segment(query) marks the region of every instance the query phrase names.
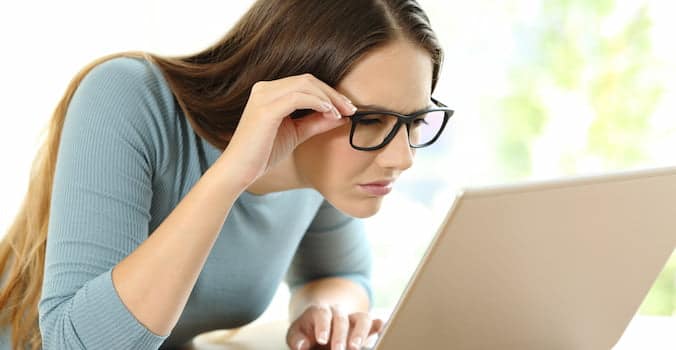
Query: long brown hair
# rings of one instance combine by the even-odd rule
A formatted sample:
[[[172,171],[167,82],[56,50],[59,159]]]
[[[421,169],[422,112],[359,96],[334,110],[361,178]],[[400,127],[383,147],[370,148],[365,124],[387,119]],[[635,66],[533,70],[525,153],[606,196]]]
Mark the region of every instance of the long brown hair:
[[[95,66],[112,58],[126,56],[146,59],[159,67],[191,125],[199,135],[215,146],[224,149],[235,130],[254,83],[258,81],[279,79],[287,76],[310,73],[331,86],[336,86],[359,58],[371,50],[396,40],[408,40],[429,52],[433,65],[432,92],[436,86],[442,62],[442,50],[425,13],[415,0],[258,0],[252,6],[223,38],[203,51],[186,56],[166,57],[143,52],[124,52],[100,58],[86,66],[73,78],[56,108],[48,125],[47,135],[32,165],[27,194],[14,221],[0,244],[0,274],[5,273],[5,282],[0,288],[0,327],[11,326],[13,348],[41,349],[41,340],[38,324],[38,305],[41,294],[52,187],[60,138],[69,102],[84,76]]]

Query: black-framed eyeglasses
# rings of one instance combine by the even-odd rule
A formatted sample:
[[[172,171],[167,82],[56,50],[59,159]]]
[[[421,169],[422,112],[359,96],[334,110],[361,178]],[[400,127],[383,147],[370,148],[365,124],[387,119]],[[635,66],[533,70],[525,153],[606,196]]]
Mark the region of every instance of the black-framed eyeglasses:
[[[349,138],[351,146],[355,149],[363,151],[373,151],[383,148],[396,136],[402,125],[406,126],[410,148],[422,148],[433,144],[440,136],[454,111],[436,99],[430,98],[437,107],[426,109],[407,115],[389,111],[375,110],[359,110],[350,116],[352,124]]]

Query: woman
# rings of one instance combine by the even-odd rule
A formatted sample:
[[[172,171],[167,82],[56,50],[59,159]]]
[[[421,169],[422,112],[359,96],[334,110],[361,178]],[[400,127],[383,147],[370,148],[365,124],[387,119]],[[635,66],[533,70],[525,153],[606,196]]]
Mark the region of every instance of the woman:
[[[151,349],[180,347],[199,333],[215,329],[240,327],[263,313],[281,280],[286,279],[292,291],[287,344],[294,350],[326,344],[332,349],[358,348],[369,335],[381,331],[383,321],[371,317],[370,253],[359,219],[375,214],[394,180],[412,164],[415,149],[434,143],[452,112],[432,98],[443,56],[425,13],[414,0],[346,0],[340,1],[258,0],[225,37],[210,48],[191,56],[172,58],[142,53],[124,53],[102,58],[82,70],[70,84],[51,121],[48,138],[35,161],[28,193],[18,216],[0,246],[0,270],[5,272],[0,296],[1,324],[15,348],[74,349]]]

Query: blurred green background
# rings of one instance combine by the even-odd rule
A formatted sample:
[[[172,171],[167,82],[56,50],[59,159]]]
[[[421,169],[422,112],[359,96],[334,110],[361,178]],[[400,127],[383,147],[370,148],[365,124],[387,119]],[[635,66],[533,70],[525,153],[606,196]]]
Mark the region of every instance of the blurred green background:
[[[670,35],[676,28],[667,13],[674,13],[674,5],[664,1],[574,0],[489,1],[479,0],[454,7],[441,1],[421,0],[443,42],[447,55],[436,97],[457,110],[455,119],[439,144],[418,152],[416,162],[393,198],[387,198],[382,213],[368,222],[375,252],[374,285],[376,292],[376,307],[390,308],[395,304],[448,207],[454,189],[461,186],[501,183],[670,164],[676,164],[672,149],[676,149],[676,124],[674,114],[676,45]],[[639,313],[649,315],[676,315],[676,257],[674,253],[641,306]]]
[[[549,109],[557,106],[547,104],[541,92],[551,89],[565,93],[572,92],[583,95],[594,116],[587,133],[586,147],[577,152],[595,155],[609,168],[622,168],[640,164],[648,159],[647,141],[655,131],[650,129],[650,120],[666,90],[659,73],[662,68],[652,51],[651,40],[652,21],[649,15],[649,2],[641,3],[610,35],[599,35],[600,25],[617,11],[619,6],[627,6],[626,2],[611,0],[550,0],[543,2],[538,16],[544,20],[534,26],[517,26],[518,35],[529,40],[528,46],[532,49],[510,68],[513,90],[499,105],[501,112],[495,114],[502,125],[498,147],[499,159],[508,177],[519,178],[530,174],[532,163],[531,153],[533,140],[540,135],[551,114]],[[661,274],[640,309],[639,313],[654,315],[673,315],[676,311],[676,255],[674,255]],[[575,173],[577,153],[567,153],[558,161],[566,172]]]

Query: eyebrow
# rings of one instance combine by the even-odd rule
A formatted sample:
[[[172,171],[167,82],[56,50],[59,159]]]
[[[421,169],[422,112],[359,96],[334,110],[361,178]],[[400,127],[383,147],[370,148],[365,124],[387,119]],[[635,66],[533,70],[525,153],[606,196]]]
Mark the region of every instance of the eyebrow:
[[[355,108],[356,107],[360,110],[372,110],[389,111],[393,111],[389,109],[389,108],[374,104],[369,104],[365,105],[355,104]],[[403,113],[399,112],[396,112],[401,114],[408,115],[427,109],[432,107],[434,106],[430,103],[425,107],[421,109],[417,109],[413,111]]]

